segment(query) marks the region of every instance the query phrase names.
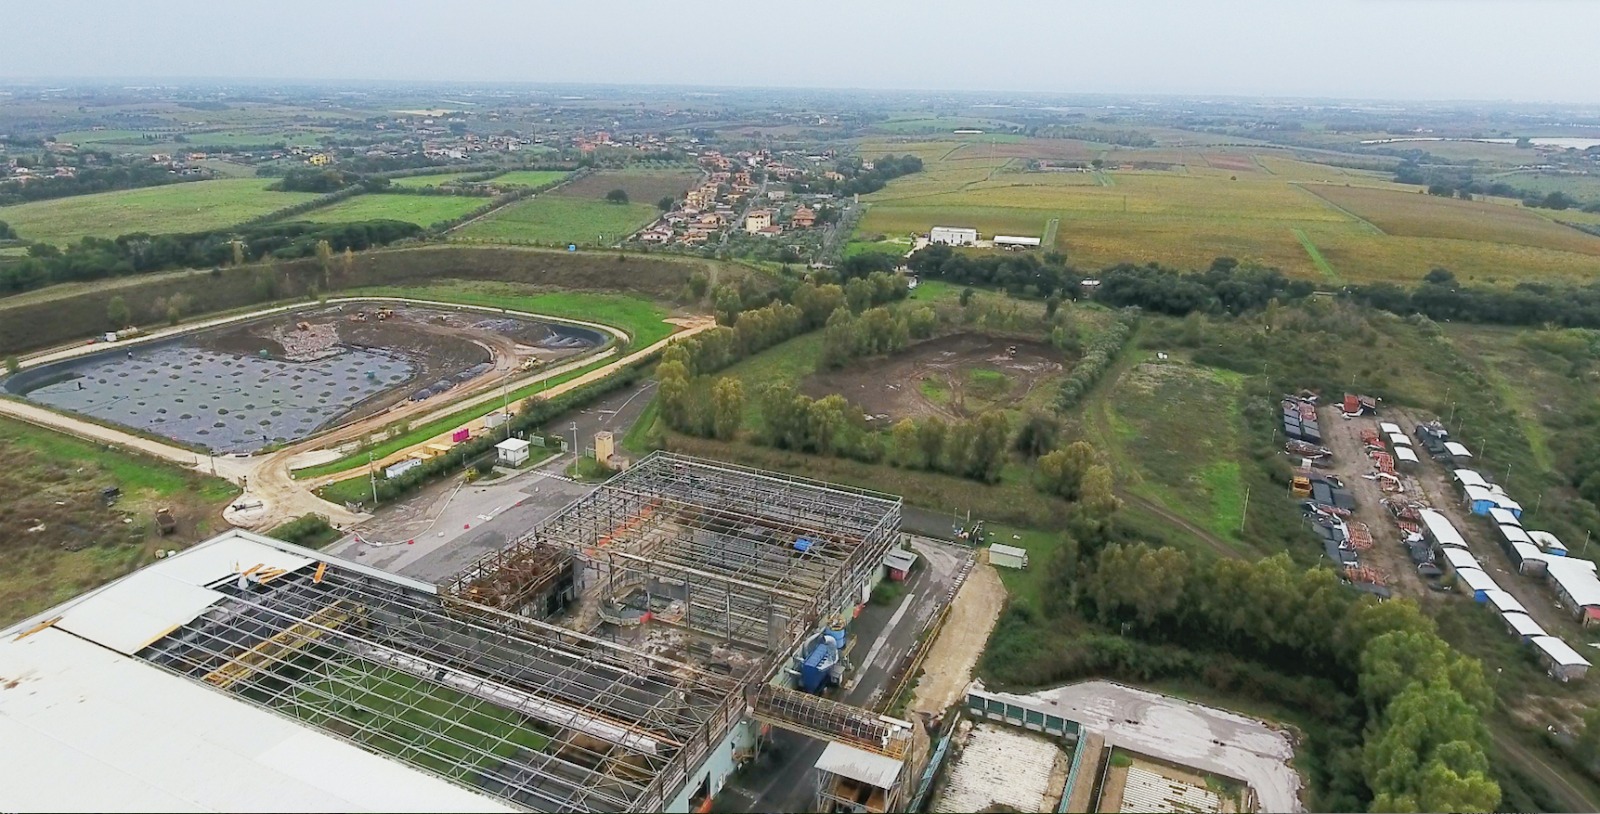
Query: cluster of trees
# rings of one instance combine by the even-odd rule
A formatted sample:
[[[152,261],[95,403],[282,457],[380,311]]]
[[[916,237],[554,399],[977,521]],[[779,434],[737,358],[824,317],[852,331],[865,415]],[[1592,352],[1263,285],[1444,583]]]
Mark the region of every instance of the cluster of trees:
[[[321,514],[309,513],[278,526],[270,531],[270,536],[298,545],[319,548],[328,541],[334,531],[327,516]]]
[[[286,172],[280,181],[272,185],[272,189],[283,191],[306,192],[325,194],[358,185],[369,191],[375,191],[387,188],[391,182],[386,178],[365,176],[355,172],[332,168],[296,168]]]
[[[1060,385],[1056,400],[1057,409],[1064,412],[1075,408],[1110,367],[1131,336],[1136,323],[1135,314],[1125,312],[1090,342],[1089,346]],[[1064,326],[1057,326],[1058,331],[1064,330]],[[1059,340],[1055,340],[1058,346],[1063,343]]]
[[[155,235],[136,233],[112,239],[85,237],[63,251],[49,244],[34,244],[28,258],[0,267],[0,292],[13,293],[62,282],[90,280],[178,268],[216,267],[267,258],[288,259],[313,256],[321,243],[333,251],[360,250],[419,235],[422,230],[409,222],[381,220],[338,224],[291,222],[198,233]]]
[[[872,170],[864,170],[864,162],[857,158],[849,158],[838,162],[835,169],[845,179],[837,180],[822,178],[806,183],[796,183],[791,186],[796,193],[830,193],[844,197],[860,194],[868,194],[882,189],[889,180],[922,171],[923,163],[919,157],[908,154],[903,156],[884,156],[874,161]]]
[[[903,309],[897,314],[884,307],[871,308],[856,315],[850,308],[838,308],[829,318],[824,329],[822,363],[828,367],[842,367],[851,359],[894,353],[904,349],[911,340],[931,338],[938,325],[938,314],[930,307]]]
[[[890,464],[903,468],[940,472],[987,483],[997,483],[1008,456],[1009,423],[1003,412],[987,411],[974,418],[946,422],[936,416],[917,421],[905,418],[893,426],[889,436],[886,458]]]
[[[80,167],[73,176],[31,178],[25,183],[18,180],[0,181],[0,206],[40,200],[201,180],[212,177],[209,171],[191,175],[180,175],[166,166],[146,161],[105,167]]]
[[[907,261],[908,267],[919,275],[956,284],[988,286],[1003,289],[1015,296],[1046,297],[1053,295],[1074,299],[1083,276],[1067,265],[1063,254],[1048,251],[1041,256],[1033,253],[1003,255],[976,255],[964,254],[942,244],[931,244],[913,254]]]
[[[1401,315],[1421,314],[1435,321],[1449,320],[1511,325],[1555,325],[1565,327],[1600,328],[1600,284],[1572,285],[1524,282],[1510,288],[1469,286],[1458,283],[1453,273],[1445,269],[1433,269],[1422,283],[1409,291],[1391,283],[1349,287],[1344,294],[1358,302]]]
[[[20,238],[14,228],[4,221],[0,221],[0,240],[14,240]]]
[[[1308,282],[1288,279],[1276,269],[1240,265],[1234,258],[1218,257],[1204,273],[1184,273],[1152,263],[1144,266],[1120,264],[1101,273],[1097,299],[1114,307],[1138,307],[1157,312],[1180,316],[1196,311],[1218,313],[1239,314],[1263,308],[1274,299],[1283,302],[1302,299],[1313,293],[1316,287]]]

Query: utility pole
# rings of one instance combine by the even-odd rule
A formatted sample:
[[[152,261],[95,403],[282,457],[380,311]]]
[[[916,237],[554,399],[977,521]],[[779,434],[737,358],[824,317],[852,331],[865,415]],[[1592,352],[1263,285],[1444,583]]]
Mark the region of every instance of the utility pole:
[[[1243,534],[1247,517],[1250,492],[1250,487],[1247,486],[1246,494],[1244,498],[1243,508],[1241,514],[1241,522],[1239,532]]]
[[[373,458],[373,454],[369,449],[368,453],[369,465],[369,480],[372,492],[373,505],[376,507],[378,503],[378,499],[376,490],[375,469]]]
[[[578,447],[578,437],[577,433],[578,429],[578,425],[573,421],[570,428],[572,432],[573,440],[573,452],[576,459],[580,454]]]
[[[508,392],[509,380],[511,376],[511,371],[508,371],[503,379],[502,386],[502,415],[504,420],[505,432],[503,438],[509,438],[510,428],[508,398]]]

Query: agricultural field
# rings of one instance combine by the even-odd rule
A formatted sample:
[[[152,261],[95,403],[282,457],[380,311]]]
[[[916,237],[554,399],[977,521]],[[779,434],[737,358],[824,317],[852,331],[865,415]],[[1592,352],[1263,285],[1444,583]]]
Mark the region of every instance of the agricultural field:
[[[514,186],[541,187],[556,182],[570,174],[566,172],[560,171],[516,170],[494,177],[490,182],[497,186]]]
[[[600,171],[583,176],[551,192],[553,196],[601,201],[609,191],[620,188],[627,192],[631,205],[647,205],[653,208],[656,202],[665,196],[680,197],[701,180],[702,176],[698,169],[677,169]]]
[[[1417,195],[1414,188],[1390,183],[1387,175],[1287,158],[1282,152],[1244,148],[1111,148],[1100,154],[1109,169],[1102,172],[1029,172],[1022,154],[1046,160],[1046,144],[1059,151],[1072,143],[1037,140],[995,145],[974,141],[895,142],[877,137],[860,143],[863,156],[913,149],[928,162],[924,171],[895,181],[863,200],[870,205],[857,230],[858,241],[872,235],[904,236],[940,225],[975,227],[983,234],[1042,235],[1050,218],[1061,218],[1054,247],[1081,268],[1094,269],[1121,262],[1156,262],[1181,268],[1203,268],[1219,255],[1276,267],[1290,274],[1330,283],[1415,282],[1436,266],[1450,268],[1462,281],[1500,283],[1533,277],[1555,280],[1588,280],[1594,275],[1600,239],[1553,222],[1557,214],[1523,209],[1509,203],[1451,201]],[[1560,218],[1583,223],[1595,215],[1560,213]]]
[[[390,179],[390,185],[403,188],[420,188],[445,185],[469,176],[482,174],[474,172],[449,172],[433,174],[410,176]]]
[[[353,222],[384,219],[410,222],[424,227],[458,218],[487,204],[490,199],[472,196],[383,194],[360,195],[339,201],[329,206],[296,215],[292,219],[323,223]]]
[[[1586,202],[1600,201],[1600,175],[1586,175],[1554,174],[1534,172],[1511,172],[1493,176],[1486,179],[1492,182],[1503,181],[1519,189],[1537,193],[1547,194],[1553,192],[1562,192],[1579,201]],[[1568,211],[1550,213],[1555,217],[1564,218],[1572,213]]]
[[[1389,236],[1441,238],[1523,246],[1600,256],[1600,238],[1552,222],[1526,209],[1504,204],[1460,200],[1397,190],[1339,186],[1313,185],[1306,188],[1376,226]]]
[[[195,232],[222,228],[318,197],[315,193],[269,191],[270,179],[243,178],[193,182],[40,201],[0,208],[0,220],[10,223],[22,238],[64,246],[87,236],[110,238],[141,231],[149,234]]]
[[[887,426],[904,418],[921,419],[936,416],[946,421],[973,417],[992,409],[1015,412],[1027,408],[1048,409],[1064,366],[1061,352],[1046,344],[969,333],[949,335],[917,344],[903,352],[885,358],[868,360],[841,369],[814,372],[800,382],[800,392],[817,399],[836,392],[861,408],[877,424]]]
[[[0,419],[0,453],[8,463],[0,475],[0,527],[6,530],[0,537],[0,624],[9,624],[119,576],[151,561],[157,548],[181,548],[226,528],[220,517],[221,508],[238,490],[222,479],[207,477],[141,456],[106,450],[103,446],[7,419]],[[153,511],[170,507],[179,523],[174,535],[162,538],[154,528]],[[122,490],[114,505],[107,506],[100,493],[110,486]]]
[[[556,193],[541,195],[512,204],[461,229],[457,234],[469,240],[554,245],[573,243],[585,246],[602,246],[616,243],[652,221],[659,214],[653,203],[614,204],[598,199],[587,200],[560,195],[569,188],[564,187]]]

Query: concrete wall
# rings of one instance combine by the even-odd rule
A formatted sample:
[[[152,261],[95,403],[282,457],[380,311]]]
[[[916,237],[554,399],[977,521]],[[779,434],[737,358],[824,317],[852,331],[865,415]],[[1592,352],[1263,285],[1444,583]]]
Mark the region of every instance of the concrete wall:
[[[712,797],[719,793],[736,767],[734,756],[736,752],[749,750],[753,747],[759,726],[756,722],[746,719],[733,727],[721,743],[711,751],[702,765],[690,775],[689,780],[666,808],[666,812],[689,812],[691,798],[706,778],[710,778],[709,788]]]

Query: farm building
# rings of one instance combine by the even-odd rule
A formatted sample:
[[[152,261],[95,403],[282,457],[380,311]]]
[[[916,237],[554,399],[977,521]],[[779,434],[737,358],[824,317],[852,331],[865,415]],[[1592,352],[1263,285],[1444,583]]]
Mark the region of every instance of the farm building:
[[[1584,677],[1590,664],[1586,659],[1557,637],[1547,635],[1534,637],[1530,640],[1538,655],[1540,662],[1551,676],[1565,682]]]
[[[1419,516],[1423,523],[1425,532],[1430,541],[1443,548],[1453,548],[1466,549],[1467,545],[1464,539],[1443,514],[1434,509],[1424,509],[1419,512]]]
[[[1454,470],[1452,474],[1453,480],[1463,489],[1473,486],[1486,488],[1488,485],[1487,481],[1476,471],[1462,468]]]
[[[1534,545],[1530,535],[1518,525],[1503,524],[1496,527],[1502,550],[1510,550],[1510,546],[1517,544]],[[1494,511],[1505,511],[1497,509]]]
[[[1537,576],[1545,574],[1547,569],[1545,555],[1534,545],[1526,543],[1511,543],[1509,557],[1518,567],[1520,573]]]
[[[0,785],[9,809],[94,810],[692,811],[706,806],[768,725],[894,760],[899,770],[878,775],[888,810],[901,809],[926,760],[927,738],[911,724],[803,693],[783,680],[801,644],[852,613],[882,572],[881,562],[899,534],[899,498],[658,452],[436,586],[247,532],[232,530],[0,632],[0,675],[28,684],[18,692],[0,692]],[[566,627],[560,597],[576,591],[602,609],[649,591],[657,617],[622,636]],[[812,541],[801,557],[792,544],[802,538]]]
[[[1034,237],[1016,236],[997,235],[992,239],[992,243],[995,247],[1010,248],[1024,248],[1039,247],[1042,239]]]
[[[1505,509],[1496,506],[1488,510],[1487,516],[1489,520],[1497,525],[1502,526],[1508,525],[1520,527],[1521,524],[1518,516]]]
[[[1533,638],[1547,635],[1541,626],[1528,615],[1524,613],[1513,612],[1504,614],[1503,618],[1509,631],[1520,638],[1525,643],[1530,643]]]
[[[990,563],[998,567],[1005,567],[1019,569],[1025,569],[1028,565],[1028,551],[1023,548],[998,544],[990,545]]]
[[[1586,624],[1591,623],[1587,617],[1590,609],[1600,609],[1600,578],[1596,578],[1596,566],[1592,561],[1575,558],[1559,557],[1546,557],[1546,578],[1555,589],[1561,605]]]
[[[956,246],[967,246],[976,245],[978,238],[978,231],[972,228],[936,226],[929,231],[929,243]]]
[[[1469,450],[1459,442],[1447,441],[1444,446],[1447,455],[1457,462],[1469,460],[1473,457]]]
[[[1533,530],[1528,532],[1528,537],[1541,551],[1549,555],[1565,557],[1568,550],[1562,542],[1553,534],[1547,531]]]
[[[1487,601],[1487,592],[1499,589],[1498,585],[1484,572],[1478,568],[1463,568],[1456,569],[1455,575],[1458,584],[1471,592],[1475,602],[1483,603]]]
[[[1419,459],[1417,455],[1411,448],[1405,447],[1395,447],[1393,452],[1395,460],[1396,468],[1405,471],[1412,471],[1416,469],[1419,464]]]
[[[1526,608],[1512,595],[1502,590],[1486,591],[1486,603],[1503,615],[1509,613],[1516,613],[1527,614]]]
[[[1477,558],[1464,548],[1445,547],[1442,551],[1442,561],[1449,566],[1446,573],[1465,569],[1480,570],[1482,567]]]
[[[530,442],[522,439],[511,438],[500,442],[495,445],[499,462],[509,466],[520,466],[526,463],[530,456]]]

